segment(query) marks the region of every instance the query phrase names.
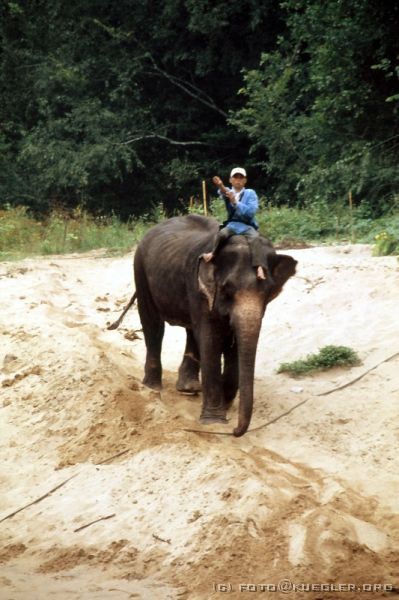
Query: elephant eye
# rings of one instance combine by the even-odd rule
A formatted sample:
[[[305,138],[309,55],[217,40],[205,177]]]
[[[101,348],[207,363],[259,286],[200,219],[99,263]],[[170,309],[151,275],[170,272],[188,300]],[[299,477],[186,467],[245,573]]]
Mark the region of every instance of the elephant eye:
[[[224,296],[229,298],[233,296],[235,292],[235,288],[234,284],[230,281],[225,281],[221,286],[221,290]]]

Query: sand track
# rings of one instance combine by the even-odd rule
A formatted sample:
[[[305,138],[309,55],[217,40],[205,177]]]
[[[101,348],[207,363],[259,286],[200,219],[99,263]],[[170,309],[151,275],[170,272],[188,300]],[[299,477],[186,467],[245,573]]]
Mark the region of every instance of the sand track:
[[[350,583],[352,591],[252,592],[251,598],[396,598],[399,593],[362,591],[362,585],[399,585],[398,452],[399,345],[397,308],[399,297],[397,258],[372,258],[369,246],[339,246],[287,251],[299,261],[298,272],[267,310],[260,338],[256,369],[255,410],[250,433],[239,439],[212,432],[232,430],[237,417],[234,407],[228,426],[199,426],[200,398],[178,395],[173,386],[183,347],[182,329],[167,327],[164,345],[164,390],[158,394],[141,386],[144,344],[131,333],[141,328],[135,308],[118,331],[106,331],[106,323],[113,320],[131,294],[131,256],[108,258],[99,253],[0,264],[0,439],[2,460],[0,470],[0,600],[87,599],[203,599],[224,597],[215,584],[231,586],[230,598],[246,597],[239,584],[276,584],[284,579],[299,584]],[[363,364],[350,370],[336,370],[297,380],[274,373],[279,363],[300,357],[329,343],[348,345],[359,351]],[[302,401],[302,405],[270,425],[264,426]],[[359,378],[356,382],[328,395],[319,395]]]

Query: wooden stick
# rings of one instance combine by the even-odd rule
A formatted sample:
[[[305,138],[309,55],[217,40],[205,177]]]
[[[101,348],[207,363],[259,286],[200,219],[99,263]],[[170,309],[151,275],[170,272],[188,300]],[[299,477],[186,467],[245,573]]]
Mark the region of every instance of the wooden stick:
[[[170,544],[171,542],[171,540],[169,539],[164,539],[160,537],[155,534],[152,534],[152,537],[157,540],[160,541]]]
[[[355,383],[382,364],[388,362],[394,358],[399,355],[399,352],[398,352],[381,361],[372,367],[368,369],[361,374],[355,378],[346,383],[325,392],[317,394],[317,396],[323,396],[328,395],[334,392],[345,388]]]
[[[78,532],[98,522],[105,520],[107,520],[116,516],[115,512],[114,514],[109,515],[102,517],[99,518],[75,529],[74,532]]]
[[[122,451],[98,463],[95,464],[99,465],[106,464],[114,459],[119,457],[127,453],[132,449],[130,448]]]
[[[295,409],[309,401],[312,398],[308,398],[303,400],[286,411],[269,421],[257,427],[250,429],[248,429],[247,433],[253,432],[266,427],[274,423],[285,416],[294,411]],[[231,432],[221,432],[201,430],[185,428],[181,430],[188,432],[205,434],[222,435],[227,435],[231,436],[234,434]]]
[[[75,474],[53,488],[45,494],[37,499],[29,503],[9,514],[1,519],[0,518],[0,523],[14,516],[20,512],[33,505],[38,503],[44,499],[49,496],[54,492],[62,487],[68,482],[72,479],[78,475],[76,474]]]
[[[327,391],[316,394],[315,397],[325,396],[342,389],[346,388],[355,383],[382,364],[391,360],[399,355],[398,351],[365,371],[355,378],[346,383],[331,389]],[[285,416],[286,416],[313,398],[311,395],[310,397],[303,400],[273,419],[257,427],[250,429],[248,429],[247,434],[266,427],[276,422]],[[217,435],[233,435],[232,432],[217,432],[211,431],[183,428],[180,430],[195,433]]]
[[[204,211],[204,215],[207,216],[207,207],[206,188],[206,183],[204,179],[202,182],[203,201]]]
[[[352,192],[351,189],[348,193],[348,198],[350,214],[350,225],[351,239],[351,243],[354,243],[353,221],[353,203]]]

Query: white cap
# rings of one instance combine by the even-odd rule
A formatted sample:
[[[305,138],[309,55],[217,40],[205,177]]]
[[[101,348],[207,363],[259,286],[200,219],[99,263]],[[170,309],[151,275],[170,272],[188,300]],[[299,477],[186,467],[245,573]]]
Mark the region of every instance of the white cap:
[[[237,174],[240,174],[245,177],[247,176],[246,171],[244,168],[236,167],[231,170],[230,177],[232,177]]]

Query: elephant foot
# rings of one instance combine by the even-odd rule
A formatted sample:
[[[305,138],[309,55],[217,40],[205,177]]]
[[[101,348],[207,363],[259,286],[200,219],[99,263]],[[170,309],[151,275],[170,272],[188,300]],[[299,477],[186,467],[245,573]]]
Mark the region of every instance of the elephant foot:
[[[228,419],[225,416],[221,415],[201,415],[200,419],[200,423],[203,424],[221,423],[226,424],[228,423]]]
[[[224,398],[223,405],[224,409],[227,413],[229,411],[232,406],[234,401],[234,396],[233,398],[225,399]]]
[[[142,382],[144,385],[156,391],[160,391],[162,389],[162,385],[161,382],[145,377]]]
[[[178,381],[176,385],[176,387],[177,391],[183,394],[192,395],[196,395],[200,392],[202,388],[201,383],[197,380],[194,380],[190,381]]]

